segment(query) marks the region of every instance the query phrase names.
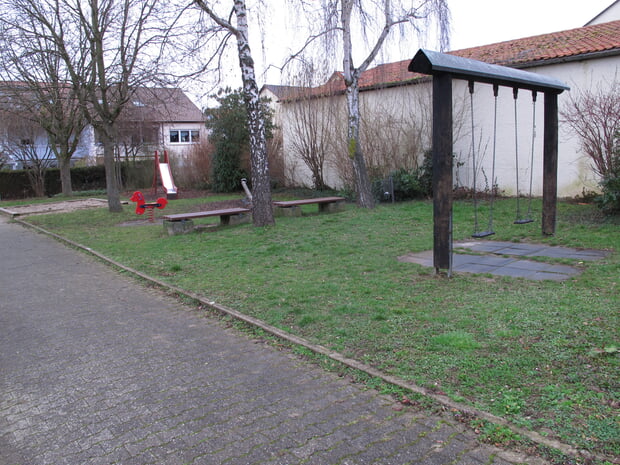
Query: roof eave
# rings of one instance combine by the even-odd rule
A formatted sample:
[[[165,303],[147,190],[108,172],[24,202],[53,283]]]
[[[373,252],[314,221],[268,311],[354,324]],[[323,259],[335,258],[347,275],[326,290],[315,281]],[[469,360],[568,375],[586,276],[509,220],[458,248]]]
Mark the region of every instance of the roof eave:
[[[616,56],[620,55],[620,48],[606,50],[566,56],[550,58],[524,62],[518,63],[508,63],[507,66],[519,69],[531,68],[548,65],[559,64],[582,61]]]
[[[554,78],[517,69],[513,67],[497,65],[452,54],[447,54],[424,49],[420,49],[411,61],[408,67],[409,71],[425,74],[438,75],[447,74],[457,79],[488,83],[503,86],[523,88],[536,91],[560,93],[570,88],[564,83]]]

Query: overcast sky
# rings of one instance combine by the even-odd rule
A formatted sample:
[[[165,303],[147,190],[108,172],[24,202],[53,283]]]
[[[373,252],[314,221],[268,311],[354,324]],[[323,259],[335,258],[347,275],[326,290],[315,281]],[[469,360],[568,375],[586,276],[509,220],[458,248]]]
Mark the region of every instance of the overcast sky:
[[[612,4],[613,0],[448,0],[452,19],[451,50],[455,50],[569,29],[581,27]],[[429,38],[427,43],[420,44],[406,38],[398,40],[398,45],[391,43],[386,45],[387,51],[378,61],[395,61],[412,58],[419,45],[433,49],[439,49],[433,38]],[[267,45],[266,54],[273,60],[278,53],[278,49],[287,45],[295,47],[289,31],[287,37],[276,38],[274,43]],[[289,17],[284,16],[284,23],[289,23],[301,20],[294,13]],[[271,81],[276,76],[272,73],[269,77]],[[259,63],[263,57],[257,57]],[[339,71],[342,65],[338,62]],[[359,48],[354,45],[354,51]],[[357,61],[361,61],[358,56]]]
[[[613,3],[613,0],[472,0],[448,0],[452,16],[452,23],[451,48],[454,50],[552,32],[581,27]]]
[[[448,0],[452,19],[451,50],[455,50],[581,27],[612,4],[613,0]],[[259,87],[266,83],[273,84],[281,84],[281,73],[273,68],[264,73],[264,60],[277,66],[294,50],[298,49],[302,33],[292,34],[287,27],[272,27],[276,25],[291,24],[302,19],[294,13],[286,13],[285,9],[280,7],[282,0],[271,0],[269,6],[275,9],[265,14],[269,21],[263,20],[263,28],[257,27],[255,23],[250,26],[252,52],[256,63],[257,78]],[[388,45],[378,59],[378,63],[402,60],[412,58],[420,46],[437,50],[431,39],[424,44],[402,39],[396,44]],[[228,77],[220,86],[227,85],[235,89],[241,86],[237,60],[234,55],[227,63],[223,75]],[[200,96],[195,92],[189,91],[193,98],[204,102],[204,93]],[[341,70],[343,64],[337,61],[336,69]],[[231,52],[236,55],[236,50],[232,47]],[[234,47],[234,41],[228,44]]]

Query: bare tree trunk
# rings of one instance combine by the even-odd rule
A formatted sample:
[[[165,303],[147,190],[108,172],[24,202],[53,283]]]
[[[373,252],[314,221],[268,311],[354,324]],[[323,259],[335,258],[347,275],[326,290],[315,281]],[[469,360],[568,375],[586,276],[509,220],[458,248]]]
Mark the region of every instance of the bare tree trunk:
[[[120,199],[120,191],[116,173],[116,166],[114,153],[115,149],[114,141],[110,138],[104,135],[101,135],[104,151],[104,163],[106,179],[106,186],[109,211],[115,213],[122,212],[122,205]]]
[[[35,197],[41,198],[45,196],[45,169],[40,166],[33,166],[26,169],[30,183],[30,184],[34,192]]]
[[[63,196],[73,196],[72,185],[70,167],[70,158],[61,157],[57,157],[59,165],[60,176],[62,192]]]
[[[244,92],[244,99],[248,115],[248,123],[250,138],[251,170],[253,205],[253,225],[258,226],[264,226],[274,224],[268,161],[265,122],[261,114],[259,90],[255,79],[254,64],[248,40],[248,27],[246,6],[244,0],[235,0],[234,9],[237,20],[237,45]]]
[[[359,88],[357,78],[354,78],[355,83],[347,83],[346,98],[349,117],[348,132],[348,154],[352,162],[355,178],[357,197],[357,204],[361,207],[370,208],[374,208],[375,202],[372,192],[370,180],[368,174],[367,169],[360,142],[360,123],[361,119],[359,105]]]

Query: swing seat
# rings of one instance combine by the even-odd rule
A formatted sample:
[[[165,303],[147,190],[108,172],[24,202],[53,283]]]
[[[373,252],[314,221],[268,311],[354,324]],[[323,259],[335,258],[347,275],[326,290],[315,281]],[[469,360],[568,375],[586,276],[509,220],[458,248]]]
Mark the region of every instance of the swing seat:
[[[513,224],[525,224],[529,223],[534,222],[534,220],[529,218],[524,218],[526,219],[518,219],[513,222]]]
[[[494,233],[496,232],[488,230],[490,231],[485,231],[477,232],[472,234],[472,237],[477,238],[482,238],[490,236],[496,234]]]

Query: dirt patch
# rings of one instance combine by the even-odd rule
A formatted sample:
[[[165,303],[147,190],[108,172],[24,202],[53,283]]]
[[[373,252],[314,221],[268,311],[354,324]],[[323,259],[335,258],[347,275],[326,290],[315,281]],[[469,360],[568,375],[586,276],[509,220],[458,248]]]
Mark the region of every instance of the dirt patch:
[[[242,199],[234,199],[231,200],[208,202],[193,205],[187,208],[183,213],[190,213],[202,211],[207,211],[225,209],[238,207],[246,209],[247,205]],[[124,227],[153,225],[162,225],[164,220],[156,217],[165,215],[166,213],[156,209],[156,216],[153,223],[148,220],[148,213],[146,213],[137,219],[123,222],[118,224],[118,226]],[[192,198],[205,197],[206,193],[202,193],[202,195],[184,196],[184,198]],[[207,226],[199,226],[205,228],[213,225]]]
[[[107,207],[107,199],[88,198],[46,203],[22,205],[0,208],[0,212],[15,217],[41,214],[58,213],[65,213],[83,209]],[[245,207],[244,200],[240,199],[222,201],[208,202],[194,205],[186,211],[188,212],[203,211],[239,207]],[[195,190],[188,190],[180,193],[179,198],[195,198],[206,197],[210,194],[206,191]],[[121,224],[124,226],[150,224],[145,213],[144,217],[128,222]],[[132,193],[122,193],[121,199],[125,205],[130,207],[136,205],[126,201],[130,197]],[[166,195],[162,194],[155,196],[144,193],[148,201],[154,201],[156,197],[161,197]],[[162,224],[161,219],[156,219],[156,223]]]
[[[82,209],[106,207],[107,205],[107,200],[91,198],[89,199],[81,199],[71,200],[49,203],[34,204],[14,206],[4,208],[0,208],[0,211],[13,217],[30,215],[54,213],[63,213],[70,212]]]

